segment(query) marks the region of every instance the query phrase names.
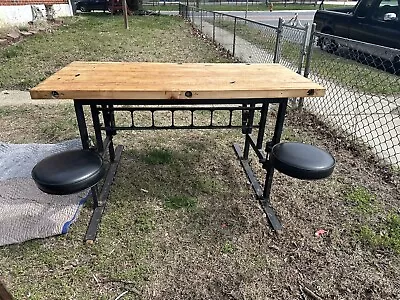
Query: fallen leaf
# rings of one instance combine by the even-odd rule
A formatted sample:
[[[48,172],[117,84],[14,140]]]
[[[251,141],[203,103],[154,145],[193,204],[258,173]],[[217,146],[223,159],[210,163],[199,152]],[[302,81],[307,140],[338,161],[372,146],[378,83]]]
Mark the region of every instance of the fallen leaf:
[[[321,236],[326,233],[328,232],[323,229],[320,229],[315,232],[315,236]]]

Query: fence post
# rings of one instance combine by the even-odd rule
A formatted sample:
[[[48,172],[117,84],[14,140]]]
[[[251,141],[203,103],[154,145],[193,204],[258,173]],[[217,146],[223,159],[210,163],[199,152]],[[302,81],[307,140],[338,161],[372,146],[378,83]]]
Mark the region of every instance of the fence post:
[[[283,25],[284,23],[282,18],[279,18],[279,22],[278,23],[276,41],[274,55],[273,62],[275,63],[279,63],[280,59],[281,51],[281,42],[283,30]]]
[[[192,22],[191,22],[194,26],[194,8],[193,6],[191,10],[192,14]]]
[[[234,25],[233,40],[233,46],[232,53],[233,51],[233,56],[235,56],[235,52],[236,36],[236,29],[237,21],[237,17],[235,17],[234,20]]]
[[[305,59],[307,45],[309,30],[309,25],[307,22],[304,27],[304,35],[303,37],[301,51],[300,50],[299,64],[298,68],[297,73],[301,75],[303,64],[303,63]]]
[[[203,32],[203,9],[200,9],[200,31]]]
[[[213,26],[212,39],[215,44],[215,24],[216,18],[216,14],[213,10]]]
[[[309,35],[308,44],[306,50],[305,66],[304,73],[304,77],[308,78],[310,71],[311,60],[312,54],[313,46],[315,35],[316,24],[314,23],[313,23],[310,29],[311,29]],[[303,108],[304,104],[304,98],[300,98],[299,100],[298,107],[300,110]]]

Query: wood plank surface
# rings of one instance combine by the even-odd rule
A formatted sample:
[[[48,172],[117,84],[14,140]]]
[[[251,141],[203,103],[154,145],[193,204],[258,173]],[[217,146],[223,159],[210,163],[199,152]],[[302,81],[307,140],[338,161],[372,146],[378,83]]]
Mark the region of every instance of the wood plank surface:
[[[171,63],[97,62],[73,62],[30,90],[32,99],[94,99],[98,100],[105,99],[136,99],[140,100],[151,99],[216,99],[269,98],[314,97],[323,96],[326,91],[323,87],[279,64],[226,64],[192,63],[183,64]]]

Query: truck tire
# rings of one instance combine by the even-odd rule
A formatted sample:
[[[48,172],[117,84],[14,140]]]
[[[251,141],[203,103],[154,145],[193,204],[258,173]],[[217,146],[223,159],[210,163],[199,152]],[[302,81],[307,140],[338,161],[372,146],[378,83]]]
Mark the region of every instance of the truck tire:
[[[90,8],[89,10],[85,5],[81,5],[80,7],[80,11],[83,12],[90,12]]]
[[[400,57],[398,56],[396,56],[393,61],[392,63],[393,63],[394,74],[399,75],[400,75]]]
[[[325,37],[320,37],[319,44],[321,50],[330,53],[335,53],[338,49],[338,44],[333,40],[329,38]],[[326,31],[322,31],[322,33],[333,35],[334,33],[330,30],[324,30]]]

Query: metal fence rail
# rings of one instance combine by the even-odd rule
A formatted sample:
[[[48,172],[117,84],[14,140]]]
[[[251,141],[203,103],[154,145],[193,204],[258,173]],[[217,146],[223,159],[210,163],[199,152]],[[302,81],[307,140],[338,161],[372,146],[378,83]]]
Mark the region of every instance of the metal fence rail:
[[[180,5],[180,15],[184,17],[216,43],[220,44],[240,61],[254,63],[265,63],[278,62],[324,86],[327,90],[326,97],[308,102],[307,99],[299,101],[300,107],[310,112],[350,141],[369,150],[382,163],[400,167],[400,51],[315,32],[315,26],[298,24],[295,18],[286,22],[281,19],[276,27],[226,14]]]

